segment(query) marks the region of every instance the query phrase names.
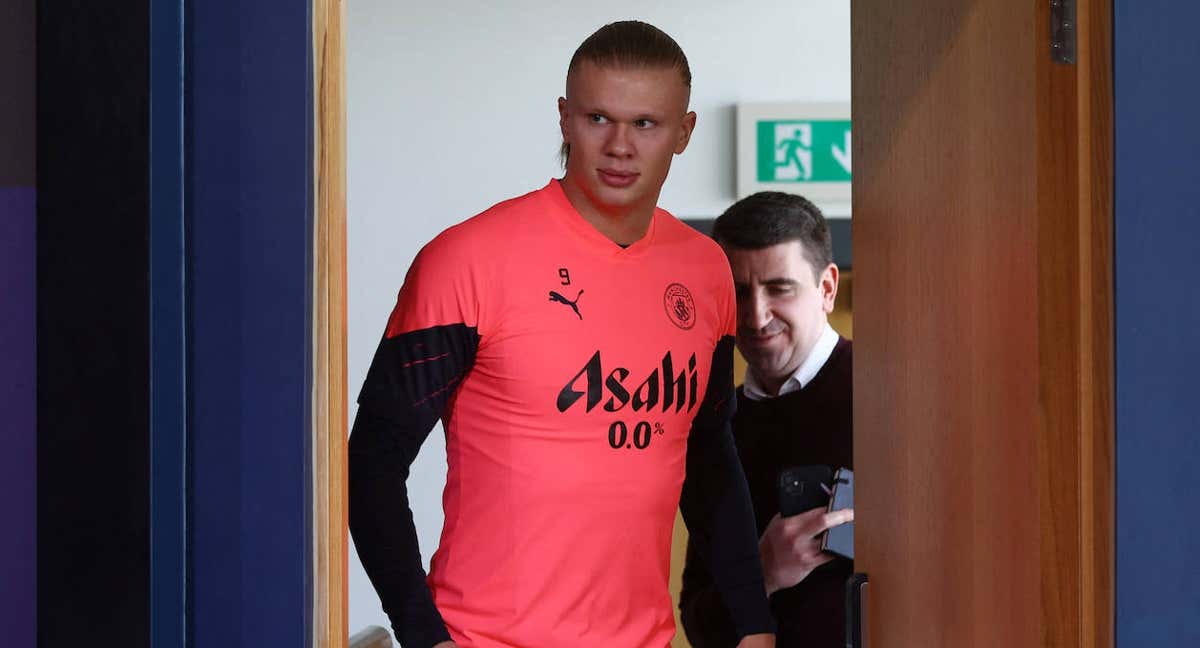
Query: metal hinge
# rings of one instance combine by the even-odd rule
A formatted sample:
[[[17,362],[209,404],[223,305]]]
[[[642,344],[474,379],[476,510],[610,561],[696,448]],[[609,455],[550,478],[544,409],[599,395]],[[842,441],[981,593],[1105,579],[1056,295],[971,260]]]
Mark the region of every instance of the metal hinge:
[[[1072,64],[1076,63],[1076,47],[1077,37],[1076,14],[1076,0],[1050,0],[1050,39],[1052,59],[1057,63]]]

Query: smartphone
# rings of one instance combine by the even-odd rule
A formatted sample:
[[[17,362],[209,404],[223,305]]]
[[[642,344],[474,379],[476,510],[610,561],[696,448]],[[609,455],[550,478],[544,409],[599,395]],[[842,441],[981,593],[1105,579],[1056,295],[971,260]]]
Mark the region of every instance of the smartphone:
[[[778,508],[781,517],[787,517],[816,508],[827,507],[835,473],[831,467],[822,465],[791,466],[780,471],[777,483]]]
[[[830,529],[822,537],[822,550],[852,560],[854,559],[854,534],[853,521]],[[832,492],[829,502],[828,511],[832,512],[838,510],[853,508],[854,478],[853,471],[847,468],[840,468],[834,476]]]

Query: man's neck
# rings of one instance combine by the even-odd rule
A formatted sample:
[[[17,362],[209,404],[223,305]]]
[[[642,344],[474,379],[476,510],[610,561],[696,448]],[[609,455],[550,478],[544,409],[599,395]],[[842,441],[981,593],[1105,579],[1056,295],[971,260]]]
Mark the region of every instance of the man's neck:
[[[792,368],[782,375],[771,377],[766,377],[756,370],[752,364],[747,367],[747,378],[751,378],[759,390],[768,398],[774,398],[778,396],[783,385],[793,376],[799,365]]]
[[[568,178],[560,179],[560,184],[569,202],[584,219],[606,237],[621,246],[629,246],[645,236],[653,216],[655,204],[639,205],[625,208],[605,209],[597,204],[575,183]]]

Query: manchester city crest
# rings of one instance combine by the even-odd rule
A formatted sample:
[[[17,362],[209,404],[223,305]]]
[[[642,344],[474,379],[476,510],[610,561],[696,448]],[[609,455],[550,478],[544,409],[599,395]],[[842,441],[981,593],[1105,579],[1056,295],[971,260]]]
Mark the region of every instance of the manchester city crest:
[[[666,289],[664,296],[664,308],[669,319],[678,327],[685,330],[691,329],[695,325],[696,319],[695,305],[689,290],[680,283],[672,283]]]

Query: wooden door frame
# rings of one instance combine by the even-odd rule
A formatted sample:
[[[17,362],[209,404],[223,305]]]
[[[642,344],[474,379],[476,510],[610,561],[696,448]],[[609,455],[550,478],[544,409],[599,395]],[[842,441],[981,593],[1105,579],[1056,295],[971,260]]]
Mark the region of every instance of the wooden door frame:
[[[314,129],[313,163],[314,167],[313,312],[313,485],[313,645],[319,648],[344,648],[348,642],[348,544],[346,467],[347,429],[346,158],[344,0],[313,0],[311,17]]]
[[[1038,438],[1043,634],[1045,645],[1106,648],[1114,646],[1115,492],[1113,273],[1113,41],[1111,0],[1077,0],[1078,57],[1074,66],[1048,63],[1039,66],[1039,127],[1038,182],[1054,193],[1039,192],[1038,307],[1040,398],[1042,405],[1042,432]],[[1039,25],[1049,25],[1049,3],[1040,3]],[[1074,129],[1073,142],[1055,135],[1058,128]]]

